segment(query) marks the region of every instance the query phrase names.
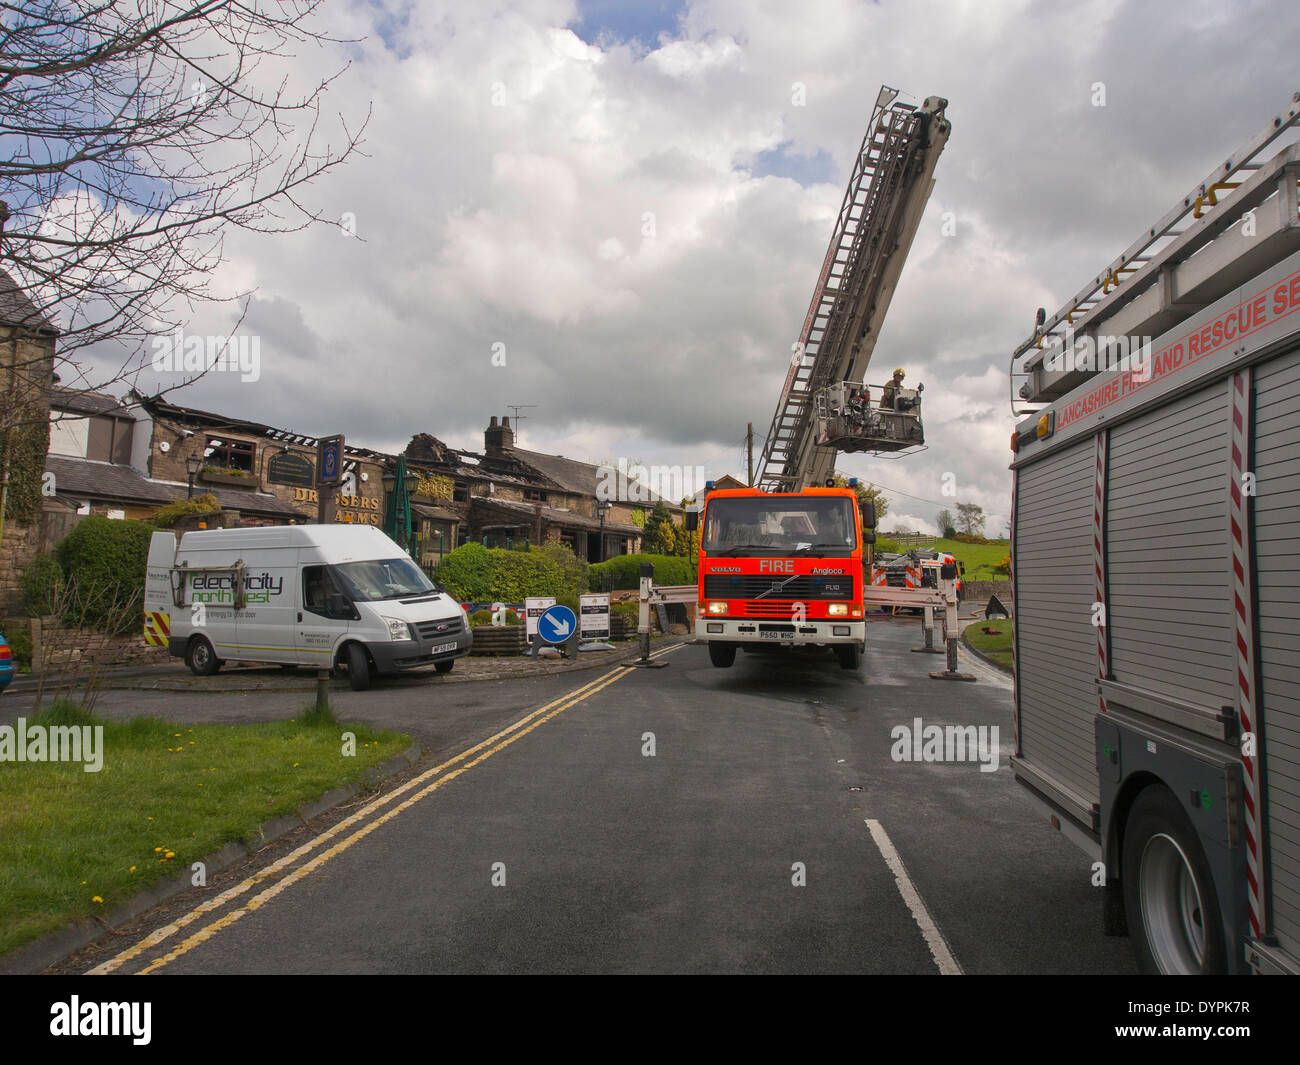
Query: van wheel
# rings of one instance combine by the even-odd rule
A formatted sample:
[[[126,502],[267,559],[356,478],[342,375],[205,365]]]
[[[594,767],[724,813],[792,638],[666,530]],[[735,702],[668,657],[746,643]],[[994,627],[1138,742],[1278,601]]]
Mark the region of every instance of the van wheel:
[[[710,659],[713,666],[720,668],[727,668],[733,666],[736,655],[736,645],[711,642],[708,645]]]
[[[859,668],[861,659],[861,646],[854,644],[849,645],[835,645],[835,653],[841,668],[848,670],[855,670]]]
[[[186,663],[195,676],[207,676],[215,674],[223,663],[217,658],[213,646],[206,637],[197,636],[192,638],[187,647],[185,659]]]
[[[350,686],[353,691],[364,691],[369,689],[371,681],[370,667],[368,657],[364,649],[358,643],[351,643],[346,648],[347,670]]]
[[[1122,875],[1126,915],[1140,970],[1149,974],[1222,974],[1227,972],[1227,953],[1218,901],[1209,867],[1189,818],[1174,795],[1162,787],[1149,787],[1138,796],[1128,819],[1123,842]]]
[[[451,672],[455,663],[455,659],[447,661],[435,663],[435,668],[438,674],[446,674]]]

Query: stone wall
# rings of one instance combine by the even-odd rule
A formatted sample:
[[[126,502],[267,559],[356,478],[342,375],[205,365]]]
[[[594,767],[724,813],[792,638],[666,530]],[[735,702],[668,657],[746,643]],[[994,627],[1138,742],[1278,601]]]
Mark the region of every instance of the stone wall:
[[[972,604],[978,602],[982,608],[987,602],[990,596],[995,595],[1006,605],[1010,605],[1012,598],[1011,581],[972,581],[963,583],[963,601]]]
[[[0,549],[0,614],[19,612],[23,606],[23,596],[21,588],[21,576],[41,550],[40,526],[6,523]]]

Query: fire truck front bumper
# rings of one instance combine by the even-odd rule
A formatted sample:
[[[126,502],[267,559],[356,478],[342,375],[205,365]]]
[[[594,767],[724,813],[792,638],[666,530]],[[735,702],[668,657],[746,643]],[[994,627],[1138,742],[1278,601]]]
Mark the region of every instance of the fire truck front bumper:
[[[705,617],[697,620],[696,634],[711,642],[747,643],[800,646],[827,646],[843,644],[865,644],[866,624],[862,619],[841,619],[797,622],[757,619]]]

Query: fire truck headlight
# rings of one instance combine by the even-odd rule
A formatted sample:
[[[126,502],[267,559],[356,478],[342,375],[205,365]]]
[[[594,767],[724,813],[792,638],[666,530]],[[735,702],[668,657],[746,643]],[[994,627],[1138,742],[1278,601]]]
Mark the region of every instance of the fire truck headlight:
[[[828,608],[828,616],[847,616],[849,612],[849,605],[845,603],[831,603]]]
[[[728,613],[728,603],[711,601],[707,607],[709,615],[724,615]]]

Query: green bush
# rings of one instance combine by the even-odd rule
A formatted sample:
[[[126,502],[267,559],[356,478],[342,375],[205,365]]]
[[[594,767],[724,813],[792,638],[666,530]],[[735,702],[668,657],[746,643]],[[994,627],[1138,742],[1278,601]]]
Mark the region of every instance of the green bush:
[[[221,511],[221,506],[212,494],[205,494],[189,499],[177,500],[160,508],[149,519],[149,523],[160,529],[170,529],[182,518],[190,515],[215,513]]]
[[[576,595],[582,588],[574,582],[584,578],[566,547],[549,551],[545,548],[522,552],[470,543],[456,549],[444,557],[434,572],[434,580],[445,586],[449,593],[461,601],[521,602],[526,596],[545,596]],[[560,554],[563,550],[569,558]]]
[[[690,559],[682,557],[644,554],[617,556],[605,562],[592,565],[589,570],[592,587],[599,590],[609,588],[614,590],[639,589],[640,563],[647,562],[654,564],[654,584],[659,585],[687,585],[695,583],[695,575]]]
[[[26,612],[31,617],[43,617],[55,613],[62,597],[65,581],[63,571],[55,557],[49,554],[42,554],[36,558],[23,574],[21,580]]]
[[[568,545],[549,542],[539,548],[533,548],[532,552],[554,561],[562,573],[563,587],[566,593],[576,595],[587,592],[589,588],[589,564],[584,560],[577,557]]]
[[[471,625],[476,626],[488,626],[493,624],[493,612],[489,609],[484,609],[475,612],[471,617]],[[519,615],[513,609],[507,609],[505,615],[505,625],[516,626],[523,623]]]
[[[491,591],[493,564],[492,550],[477,543],[468,543],[445,555],[436,568],[433,580],[445,586],[451,595],[462,602],[488,600],[493,598]]]
[[[56,557],[72,589],[70,595],[72,600],[64,620],[68,623],[117,632],[133,631],[139,626],[150,538],[154,529],[146,523],[89,516],[82,519],[56,549]]]

